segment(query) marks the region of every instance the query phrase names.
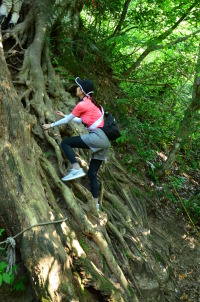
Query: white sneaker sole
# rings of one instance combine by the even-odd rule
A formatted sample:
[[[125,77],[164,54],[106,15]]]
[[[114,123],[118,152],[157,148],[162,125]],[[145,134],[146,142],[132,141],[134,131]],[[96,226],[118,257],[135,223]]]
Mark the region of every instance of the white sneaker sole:
[[[60,179],[63,181],[67,181],[72,180],[78,178],[84,177],[86,175],[83,171],[82,173],[78,173],[68,177],[69,176],[66,176]]]

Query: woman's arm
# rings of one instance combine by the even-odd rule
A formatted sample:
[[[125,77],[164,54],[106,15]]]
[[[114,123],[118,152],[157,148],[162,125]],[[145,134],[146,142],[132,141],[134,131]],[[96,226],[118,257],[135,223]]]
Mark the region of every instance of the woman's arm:
[[[67,115],[63,118],[53,123],[49,124],[43,124],[42,126],[43,130],[48,130],[50,128],[64,124],[66,124],[73,119],[74,119],[75,115],[71,114]]]
[[[65,115],[65,117],[53,123],[51,123],[51,127],[54,127],[59,125],[66,124],[71,120],[74,119],[75,116],[72,114],[68,114],[70,115]]]
[[[72,121],[76,123],[82,123],[82,119],[81,118],[75,117]]]

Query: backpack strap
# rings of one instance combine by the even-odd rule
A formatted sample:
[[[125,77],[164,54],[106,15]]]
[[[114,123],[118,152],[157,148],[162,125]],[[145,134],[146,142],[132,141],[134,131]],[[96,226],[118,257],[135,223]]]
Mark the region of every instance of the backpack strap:
[[[91,125],[91,126],[86,129],[90,130],[93,130],[97,128],[102,122],[104,117],[104,111],[102,106],[100,106],[101,108],[102,116]]]

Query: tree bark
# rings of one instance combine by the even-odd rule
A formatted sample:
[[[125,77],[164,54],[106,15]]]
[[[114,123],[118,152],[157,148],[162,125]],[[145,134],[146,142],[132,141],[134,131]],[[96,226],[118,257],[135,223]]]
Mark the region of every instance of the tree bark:
[[[119,21],[119,22],[116,27],[111,37],[115,36],[118,33],[120,33],[122,26],[127,14],[128,10],[131,0],[126,0],[124,4],[123,9],[120,20]]]
[[[1,145],[0,149],[1,159],[0,165],[1,209],[1,223],[5,228],[7,232],[11,236],[34,224],[46,221],[51,221],[58,217],[62,217],[60,212],[56,216],[49,205],[45,193],[45,189],[42,185],[38,169],[37,161],[38,157],[42,152],[31,137],[31,129],[36,121],[25,113],[22,106],[18,101],[18,97],[12,84],[10,75],[3,57],[3,52],[1,47],[0,59],[1,63],[0,78],[1,82],[0,93],[1,98],[0,107],[1,116],[0,120],[1,130]],[[50,301],[55,301],[60,296],[59,291],[65,287],[65,293],[71,297],[76,297],[73,285],[71,272],[68,267],[69,257],[66,253],[61,241],[60,237],[54,226],[38,227],[22,235],[17,241],[17,247],[21,252],[21,256],[28,271],[31,277],[32,284],[35,290],[36,297],[40,299],[43,297]],[[63,230],[67,228],[65,222],[62,226]]]

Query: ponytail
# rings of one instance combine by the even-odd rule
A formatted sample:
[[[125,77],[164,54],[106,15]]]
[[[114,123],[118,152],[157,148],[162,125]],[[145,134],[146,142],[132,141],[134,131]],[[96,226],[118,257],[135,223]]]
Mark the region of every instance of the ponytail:
[[[88,98],[90,98],[93,104],[101,110],[101,107],[97,99],[93,96],[89,95]]]

